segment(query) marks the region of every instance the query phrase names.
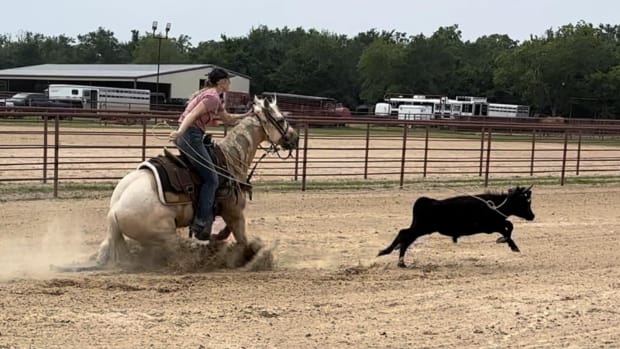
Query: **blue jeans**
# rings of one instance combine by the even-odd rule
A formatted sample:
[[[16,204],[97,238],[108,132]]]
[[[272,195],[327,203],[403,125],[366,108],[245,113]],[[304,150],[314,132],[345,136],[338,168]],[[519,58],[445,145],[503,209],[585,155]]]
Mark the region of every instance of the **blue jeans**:
[[[189,228],[197,234],[209,236],[214,219],[214,213],[215,195],[219,184],[217,174],[212,160],[203,143],[203,138],[204,132],[200,129],[196,127],[189,127],[180,137],[175,140],[175,143],[181,152],[185,154],[202,180],[202,185],[200,190],[198,203],[192,224]]]

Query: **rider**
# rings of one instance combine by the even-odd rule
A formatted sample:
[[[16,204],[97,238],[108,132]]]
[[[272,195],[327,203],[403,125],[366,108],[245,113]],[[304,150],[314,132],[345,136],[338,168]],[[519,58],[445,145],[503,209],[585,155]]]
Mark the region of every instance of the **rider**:
[[[241,114],[229,114],[225,110],[219,95],[230,90],[230,76],[227,71],[219,68],[214,68],[208,75],[205,88],[196,92],[190,99],[186,108],[178,120],[180,128],[170,133],[170,140],[175,142],[180,151],[187,155],[189,160],[198,173],[202,181],[197,210],[190,228],[190,236],[195,236],[200,240],[209,240],[214,217],[215,196],[218,185],[218,177],[212,160],[203,143],[203,138],[206,126],[215,125],[215,120],[219,118],[226,124],[233,124],[252,112]]]

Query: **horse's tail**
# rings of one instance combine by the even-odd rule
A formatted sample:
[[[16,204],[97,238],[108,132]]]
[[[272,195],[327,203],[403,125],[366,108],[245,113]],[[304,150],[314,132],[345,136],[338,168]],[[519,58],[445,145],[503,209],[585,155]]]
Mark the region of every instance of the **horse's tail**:
[[[108,232],[111,237],[111,235],[120,234],[122,238],[122,234],[120,230],[117,217],[114,208],[110,209],[107,216],[108,222]]]
[[[127,248],[123,234],[120,228],[114,207],[111,207],[107,215],[108,223],[108,236],[102,243],[100,247],[97,259],[97,263],[100,265],[115,264],[121,261],[123,257],[125,257],[127,253]]]

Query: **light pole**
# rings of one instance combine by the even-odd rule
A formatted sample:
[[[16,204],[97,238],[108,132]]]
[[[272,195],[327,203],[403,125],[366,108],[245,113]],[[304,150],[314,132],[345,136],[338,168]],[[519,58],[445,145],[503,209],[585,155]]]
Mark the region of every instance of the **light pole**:
[[[156,37],[155,34],[158,26],[158,22],[157,21],[153,21],[152,26],[153,33],[153,37],[158,39],[158,48],[157,63],[156,86],[156,98],[158,98],[159,88],[160,63],[161,55],[161,42],[163,38],[162,37],[160,32]],[[168,34],[171,28],[171,23],[167,23],[165,27],[165,39],[167,39],[168,38]]]

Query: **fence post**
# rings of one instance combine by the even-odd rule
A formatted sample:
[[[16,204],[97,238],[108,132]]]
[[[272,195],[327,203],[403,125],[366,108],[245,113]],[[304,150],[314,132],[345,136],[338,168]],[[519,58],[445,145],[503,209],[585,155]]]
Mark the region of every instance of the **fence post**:
[[[530,176],[533,176],[534,172],[535,151],[536,137],[536,129],[533,129],[532,138],[531,156],[530,169]]]
[[[47,160],[48,154],[48,115],[46,114],[44,115],[43,146],[43,183],[46,184],[47,182],[47,172],[48,158]]]
[[[485,176],[484,187],[488,187],[489,172],[490,164],[490,156],[492,140],[492,130],[490,127],[488,130],[488,141],[487,146],[486,167]]]
[[[366,132],[365,154],[364,167],[364,179],[368,179],[368,166],[369,156],[370,136],[370,123],[367,123]]]
[[[561,176],[561,180],[560,184],[563,186],[565,182],[565,174],[567,158],[568,144],[568,130],[565,130],[564,139],[563,157],[562,164]]]
[[[429,149],[428,150],[429,138],[429,127],[427,126],[425,130],[425,139],[424,154],[423,173],[423,178],[426,178],[427,174],[428,153]]]
[[[54,138],[55,136],[54,153],[54,161],[53,192],[53,197],[56,198],[58,197],[58,193],[59,171],[59,115],[55,115],[55,133]]]
[[[402,151],[401,162],[400,183],[400,188],[402,189],[404,184],[404,180],[405,164],[406,158],[405,160],[406,154],[407,139],[408,131],[408,126],[407,124],[403,124],[403,140]]]
[[[142,161],[145,161],[146,151],[146,135],[147,131],[146,122],[146,117],[143,116],[142,119]]]
[[[481,130],[480,150],[479,172],[479,177],[481,177],[483,172],[484,151],[485,134],[486,130],[484,127],[483,127]]]
[[[298,181],[299,165],[299,145],[298,145],[295,150],[295,158],[294,177],[294,181]]]
[[[576,157],[576,175],[579,176],[580,168],[580,159],[582,140],[582,132],[580,129],[578,136],[577,159]]]
[[[308,141],[308,124],[307,122],[304,126],[304,148],[303,153],[302,174],[302,191],[306,191],[307,163]]]

